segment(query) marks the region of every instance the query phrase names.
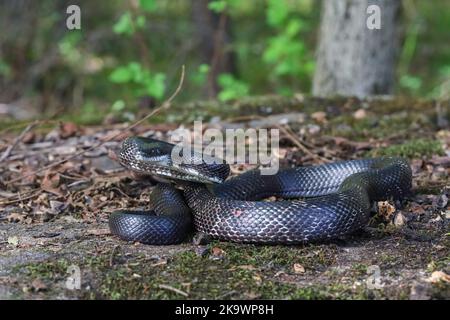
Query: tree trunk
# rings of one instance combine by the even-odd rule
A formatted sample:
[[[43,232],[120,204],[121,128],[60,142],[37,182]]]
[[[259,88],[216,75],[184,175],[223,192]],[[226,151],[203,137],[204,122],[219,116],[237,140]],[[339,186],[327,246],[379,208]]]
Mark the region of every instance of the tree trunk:
[[[399,46],[399,37],[398,26],[400,11],[400,0],[324,0],[323,2],[320,32],[320,41],[317,53],[317,64],[313,84],[313,94],[320,96],[341,95],[362,97],[375,94],[387,94],[392,93],[394,85],[395,69]],[[380,9],[381,29],[369,29],[366,23],[373,13],[366,13],[369,5],[377,5]]]
[[[192,15],[195,26],[196,36],[199,42],[198,50],[202,63],[207,63],[210,67],[206,92],[206,96],[211,98],[216,96],[219,90],[217,83],[217,76],[221,73],[229,73],[236,74],[236,69],[235,56],[233,52],[228,49],[232,39],[231,32],[231,25],[229,17],[225,13],[217,14],[208,9],[209,0],[194,0],[192,3]]]

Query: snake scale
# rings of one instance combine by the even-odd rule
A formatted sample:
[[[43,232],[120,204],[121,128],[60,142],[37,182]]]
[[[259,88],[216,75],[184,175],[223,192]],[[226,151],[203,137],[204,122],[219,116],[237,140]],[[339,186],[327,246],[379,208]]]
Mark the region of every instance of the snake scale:
[[[133,171],[175,181],[183,190],[176,189],[172,183],[160,182],[152,192],[150,201],[153,207],[151,211],[118,210],[110,215],[109,224],[111,232],[125,240],[153,244],[173,244],[182,242],[192,229],[192,223],[196,230],[216,239],[235,242],[265,244],[291,244],[325,240],[347,235],[363,227],[368,223],[372,202],[387,199],[401,199],[410,193],[412,181],[411,167],[404,158],[389,157],[343,161],[322,165],[281,169],[274,175],[261,175],[259,169],[251,170],[227,180],[230,170],[227,164],[186,163],[176,164],[172,161],[172,144],[150,138],[130,137],[124,141],[118,154],[119,163]],[[261,201],[270,196],[282,197],[281,201]],[[199,157],[192,153],[183,157]]]

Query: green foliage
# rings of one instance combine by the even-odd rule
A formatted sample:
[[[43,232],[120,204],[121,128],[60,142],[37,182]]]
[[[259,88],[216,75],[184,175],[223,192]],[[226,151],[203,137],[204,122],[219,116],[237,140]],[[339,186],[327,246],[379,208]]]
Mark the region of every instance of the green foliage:
[[[0,76],[9,77],[11,73],[11,67],[4,61],[0,58]]]
[[[150,12],[152,12],[156,10],[157,8],[157,4],[155,0],[139,0],[139,7],[145,11]]]
[[[144,68],[137,62],[132,62],[127,65],[118,67],[110,74],[109,79],[112,82],[118,84],[128,84],[133,87],[136,96],[141,96],[146,95],[160,99],[163,97],[166,88],[165,83],[166,76],[162,73],[152,73]]]
[[[400,86],[404,88],[412,91],[421,89],[422,84],[422,79],[418,77],[406,74],[400,78]]]
[[[192,74],[191,79],[191,80],[194,84],[198,86],[202,86],[206,83],[209,71],[210,71],[210,66],[207,64],[201,64],[196,71]]]
[[[144,16],[142,15],[138,15],[138,16],[134,18],[132,14],[128,11],[121,15],[121,16],[117,22],[115,23],[113,27],[113,31],[117,34],[132,35],[139,29],[143,29],[145,26],[146,20]]]
[[[218,83],[221,88],[221,90],[218,95],[218,99],[222,102],[235,99],[243,97],[249,94],[249,86],[244,82],[234,78],[232,74],[220,74],[218,77]]]
[[[115,23],[113,27],[113,31],[118,34],[125,34],[130,35],[134,33],[134,28],[132,20],[132,17],[130,12],[126,12],[120,16],[119,20]]]
[[[272,78],[278,79],[277,82],[281,82],[282,79],[287,77],[293,79],[310,78],[314,70],[314,64],[312,59],[309,55],[305,44],[301,39],[300,34],[306,30],[306,23],[299,17],[295,17],[292,13],[291,9],[287,4],[285,0],[268,0],[266,12],[266,23],[276,31],[276,35],[268,38],[266,48],[263,54],[263,62],[273,68]],[[278,93],[291,93],[288,87],[282,86],[278,88]]]
[[[218,13],[222,12],[226,9],[227,5],[227,2],[223,0],[216,0],[208,3],[208,8],[212,11]]]
[[[282,26],[284,22],[285,22],[289,15],[289,7],[285,4],[283,0],[268,0],[267,8],[266,13],[266,19],[268,24],[273,27],[278,27]]]
[[[60,53],[65,60],[72,65],[77,65],[81,59],[82,55],[79,49],[79,45],[82,40],[82,35],[81,31],[75,31],[67,33],[58,43]]]

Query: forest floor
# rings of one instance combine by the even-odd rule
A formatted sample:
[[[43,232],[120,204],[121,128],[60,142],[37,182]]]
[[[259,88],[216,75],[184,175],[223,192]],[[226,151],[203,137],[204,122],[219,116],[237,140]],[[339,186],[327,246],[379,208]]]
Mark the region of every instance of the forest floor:
[[[148,124],[135,127],[131,133],[120,134],[126,124],[81,125],[70,121],[40,124],[36,123],[26,129],[8,126],[0,135],[0,282],[0,299],[169,299],[173,298],[208,299],[450,299],[450,233],[449,229],[450,159],[449,103],[395,99],[363,101],[356,99],[315,99],[298,96],[291,99],[272,97],[244,100],[229,106],[206,102],[174,107]],[[329,242],[289,246],[246,245],[214,241],[205,244],[194,235],[180,245],[154,246],[125,242],[109,234],[107,221],[110,213],[119,208],[146,208],[153,183],[147,179],[136,180],[114,160],[114,153],[126,135],[141,135],[167,139],[180,122],[188,123],[202,116],[205,127],[224,128],[272,127],[281,129],[280,162],[282,166],[309,165],[332,161],[382,155],[397,155],[409,158],[413,172],[413,194],[401,203],[385,202],[374,206],[374,214],[368,227],[353,235]],[[70,155],[73,159],[39,172],[35,171]],[[247,166],[233,166],[233,174],[249,170]],[[73,277],[80,280],[80,289],[68,278]],[[89,148],[107,140],[101,147]],[[118,134],[112,141],[108,138]]]

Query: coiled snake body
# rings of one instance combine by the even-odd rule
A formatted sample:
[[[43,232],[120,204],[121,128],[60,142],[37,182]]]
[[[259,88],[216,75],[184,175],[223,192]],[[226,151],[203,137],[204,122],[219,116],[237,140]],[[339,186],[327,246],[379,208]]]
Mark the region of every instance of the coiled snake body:
[[[261,175],[259,170],[252,170],[225,181],[229,173],[229,166],[225,164],[188,163],[174,164],[171,155],[173,145],[165,142],[148,138],[132,137],[124,141],[118,156],[121,164],[134,171],[183,182],[183,191],[176,189],[169,183],[160,183],[154,188],[150,199],[154,211],[116,211],[110,216],[109,225],[112,233],[126,240],[152,244],[172,244],[182,242],[191,229],[192,221],[190,212],[192,212],[195,229],[217,239],[238,242],[268,244],[290,244],[329,239],[349,234],[365,226],[368,222],[372,202],[389,198],[400,199],[410,192],[412,176],[409,164],[402,158],[391,157],[344,161],[324,165],[283,169],[274,175]],[[271,196],[298,199],[269,202],[260,200]]]

